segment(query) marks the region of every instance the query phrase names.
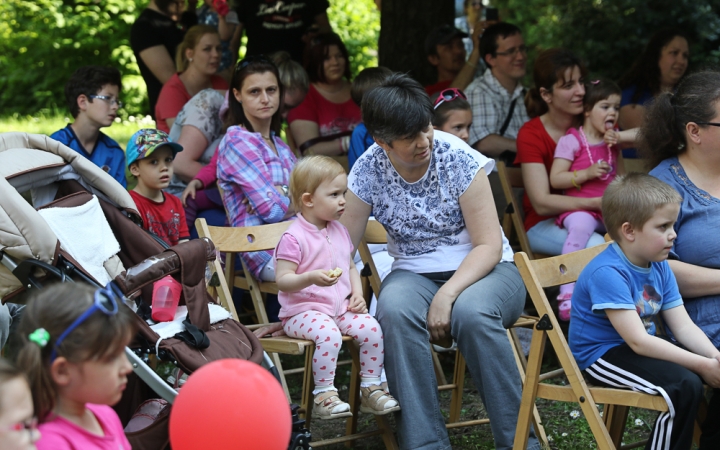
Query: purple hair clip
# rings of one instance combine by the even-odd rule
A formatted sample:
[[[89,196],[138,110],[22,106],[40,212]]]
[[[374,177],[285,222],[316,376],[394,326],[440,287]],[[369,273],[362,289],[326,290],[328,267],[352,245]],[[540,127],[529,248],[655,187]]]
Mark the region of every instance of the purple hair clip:
[[[599,78],[598,80],[594,80],[590,82],[591,84],[596,85],[600,83],[600,82]]]

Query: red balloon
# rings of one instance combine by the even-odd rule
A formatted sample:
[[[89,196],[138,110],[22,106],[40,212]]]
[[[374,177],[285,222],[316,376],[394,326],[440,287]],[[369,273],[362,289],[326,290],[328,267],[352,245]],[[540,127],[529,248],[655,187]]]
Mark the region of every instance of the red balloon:
[[[170,442],[173,450],[219,449],[280,450],[288,448],[291,430],[291,412],[281,384],[264,368],[254,363],[237,359],[224,359],[209,363],[192,374],[180,390],[171,410],[169,425]]]

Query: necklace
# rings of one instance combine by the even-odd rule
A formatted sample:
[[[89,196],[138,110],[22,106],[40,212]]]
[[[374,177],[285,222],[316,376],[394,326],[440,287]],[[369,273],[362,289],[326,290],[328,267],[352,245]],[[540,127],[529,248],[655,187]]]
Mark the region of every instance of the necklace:
[[[579,129],[582,143],[587,153],[591,167],[595,163],[590,152],[589,145],[587,140],[582,125]],[[599,177],[599,179],[603,180],[607,180],[613,170],[613,159],[612,150],[608,144],[606,146],[608,153],[608,161],[607,161],[611,168],[609,172]],[[603,161],[601,158],[599,161]]]

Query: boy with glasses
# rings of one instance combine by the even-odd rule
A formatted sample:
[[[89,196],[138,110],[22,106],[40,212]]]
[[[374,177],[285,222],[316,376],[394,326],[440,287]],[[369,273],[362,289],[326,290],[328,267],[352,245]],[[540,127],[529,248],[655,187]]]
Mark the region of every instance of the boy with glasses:
[[[123,106],[119,98],[121,87],[121,73],[113,67],[85,66],[76,70],[65,85],[65,95],[68,107],[75,120],[64,128],[53,133],[50,137],[71,148],[107,172],[121,184],[127,188],[125,173],[125,154],[117,142],[100,131],[101,128],[111,126],[117,115],[117,110]]]

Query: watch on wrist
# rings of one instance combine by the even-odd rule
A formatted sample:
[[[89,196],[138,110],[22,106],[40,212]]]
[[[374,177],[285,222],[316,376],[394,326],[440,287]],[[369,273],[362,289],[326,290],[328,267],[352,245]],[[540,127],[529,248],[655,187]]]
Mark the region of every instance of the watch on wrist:
[[[283,192],[286,197],[289,197],[289,187],[286,185],[282,185],[280,186]]]

